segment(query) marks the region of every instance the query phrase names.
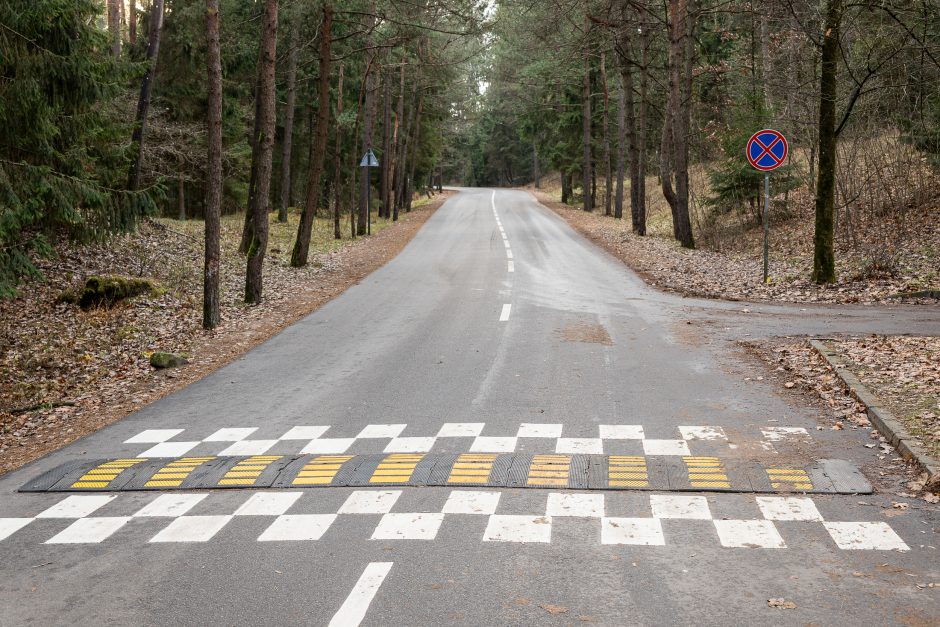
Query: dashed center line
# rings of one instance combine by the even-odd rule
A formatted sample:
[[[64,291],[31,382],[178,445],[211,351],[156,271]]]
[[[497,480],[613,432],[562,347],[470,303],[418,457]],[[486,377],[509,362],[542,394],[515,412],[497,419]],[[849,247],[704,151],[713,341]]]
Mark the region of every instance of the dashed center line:
[[[365,569],[347,598],[329,623],[329,627],[354,627],[360,624],[364,618],[370,604],[393,564],[392,562],[371,562]]]
[[[512,260],[508,260],[508,272],[512,273],[513,271],[514,273],[514,263]]]
[[[499,321],[504,322],[509,320],[511,309],[511,304],[504,304],[500,316]]]

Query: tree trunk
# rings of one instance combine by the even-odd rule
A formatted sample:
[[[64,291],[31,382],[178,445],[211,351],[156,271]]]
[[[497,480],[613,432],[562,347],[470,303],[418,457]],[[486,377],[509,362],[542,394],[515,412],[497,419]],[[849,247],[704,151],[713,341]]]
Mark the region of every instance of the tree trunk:
[[[220,280],[220,222],[222,187],[222,74],[220,44],[219,11],[219,0],[206,0],[207,35],[208,119],[207,180],[205,216],[204,293],[203,312],[203,328],[212,329],[220,324],[219,284]]]
[[[602,138],[604,153],[605,181],[604,199],[605,215],[610,217],[612,205],[612,174],[609,131],[609,92],[606,68],[606,55],[602,51],[600,59],[600,75],[603,99]]]
[[[370,5],[365,27],[367,33],[366,42],[367,55],[362,134],[362,152],[363,156],[372,149],[374,105],[375,97],[375,52],[372,34],[376,20],[376,8],[374,0]],[[369,207],[371,199],[371,179],[369,175],[371,168],[364,168],[360,184],[359,213],[359,222],[357,226],[357,234],[364,235],[371,231],[371,216]]]
[[[406,186],[407,160],[411,139],[412,130],[414,126],[417,109],[418,96],[417,93],[419,79],[417,73],[413,80],[411,98],[411,108],[409,113],[405,120],[405,126],[403,127],[400,139],[400,149],[398,158],[395,209],[397,215],[399,211],[404,209],[406,198]]]
[[[400,174],[401,169],[403,133],[404,129],[402,125],[404,113],[405,79],[405,63],[403,58],[400,70],[400,87],[396,110],[393,137],[394,159],[390,151],[389,159],[392,160],[390,173],[391,183],[393,188],[390,192],[390,200],[393,211],[392,221],[397,221],[399,217],[400,197]]]
[[[150,25],[146,58],[147,67],[142,81],[134,127],[132,135],[132,151],[134,156],[128,177],[128,189],[135,192],[139,187],[143,144],[145,135],[147,117],[151,98],[153,81],[158,55],[162,29],[164,0],[153,0],[150,13]]]
[[[256,71],[256,78],[254,90],[254,99],[255,107],[252,133],[250,141],[253,156],[255,154],[257,140],[261,135],[261,122],[260,75]],[[253,216],[249,205],[245,212],[242,235],[239,247],[239,254],[247,254],[253,235]],[[252,157],[250,169],[248,191],[249,202],[254,195],[257,184],[258,171],[258,161]]]
[[[535,140],[533,140],[532,150],[533,158],[533,170],[534,188],[539,190],[541,176],[539,159],[538,150],[538,146]]]
[[[812,280],[819,284],[836,282],[834,250],[834,223],[836,152],[837,145],[836,124],[837,74],[840,49],[840,31],[844,0],[827,0],[821,59],[818,154],[818,174],[815,201],[814,265]]]
[[[249,210],[252,220],[252,237],[248,248],[245,290],[245,302],[249,304],[261,304],[263,288],[263,263],[268,237],[271,173],[276,119],[275,112],[275,71],[278,17],[278,0],[265,0],[265,8],[258,70],[259,76],[260,134],[255,138],[253,160],[257,162],[257,181],[253,195],[249,199]]]
[[[339,122],[343,112],[343,98],[344,64],[340,63],[338,76],[336,113],[337,121],[335,128],[334,171],[334,239],[341,240],[341,218],[342,196],[342,171],[341,166],[342,160],[341,156],[342,148],[342,129]]]
[[[583,158],[582,171],[583,205],[583,210],[589,212],[593,210],[592,199],[592,185],[591,148],[591,102],[590,57],[586,47],[584,52],[582,86],[582,128]]]
[[[631,191],[631,202],[635,198],[637,203],[636,216],[637,221],[636,234],[646,236],[646,170],[647,146],[648,73],[650,40],[650,29],[645,22],[645,5],[641,3],[639,11],[642,32],[640,38],[641,48],[640,100],[638,110],[636,145],[631,146],[631,150],[635,150],[635,155],[631,155],[631,160],[635,157],[637,165],[637,173],[635,191]],[[631,163],[631,188],[633,188],[632,167]]]
[[[128,40],[131,46],[135,46],[137,42],[137,13],[136,0],[128,0],[128,8],[127,12],[128,26]]]
[[[120,58],[122,45],[121,22],[122,0],[107,0],[107,19],[109,35],[111,43],[111,53],[116,58]]]
[[[390,198],[391,192],[391,136],[391,79],[390,70],[386,68],[383,73],[383,144],[381,162],[381,179],[382,217],[388,220],[391,216]]]
[[[562,186],[561,201],[564,204],[570,204],[573,199],[572,184],[572,175],[569,173],[563,173],[561,179]]]
[[[418,95],[417,106],[414,128],[412,129],[411,152],[409,163],[409,174],[407,178],[405,189],[405,208],[406,212],[411,212],[414,192],[414,180],[416,171],[418,152],[420,142],[421,122],[424,98],[424,94],[422,90]]]
[[[186,220],[185,192],[185,177],[184,162],[181,156],[178,163],[177,194],[177,212],[179,220]]]
[[[616,163],[616,195],[614,205],[614,218],[621,219],[623,215],[625,157],[627,132],[626,113],[627,91],[632,88],[632,76],[631,69],[621,56],[620,62],[621,82],[621,88],[618,94],[618,114],[617,118],[618,128]],[[631,199],[634,191],[633,183],[631,179]],[[631,164],[632,162],[632,144],[631,147]],[[632,94],[630,100],[632,101]]]
[[[325,2],[323,6],[323,20],[320,31],[318,94],[318,108],[315,134],[309,166],[306,199],[298,228],[297,236],[291,258],[291,267],[301,267],[307,264],[313,220],[316,214],[320,198],[320,187],[327,145],[330,114],[330,69],[332,46],[332,30],[333,8],[330,2]]]
[[[299,29],[300,20],[295,17],[292,24],[290,37],[286,83],[286,97],[284,121],[284,133],[282,151],[280,198],[278,217],[279,222],[284,223],[288,222],[288,209],[292,202],[291,167],[295,101]]]

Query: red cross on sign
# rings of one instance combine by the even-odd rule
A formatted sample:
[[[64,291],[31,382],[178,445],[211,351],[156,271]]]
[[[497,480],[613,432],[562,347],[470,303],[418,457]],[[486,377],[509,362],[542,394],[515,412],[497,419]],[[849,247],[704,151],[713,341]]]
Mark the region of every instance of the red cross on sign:
[[[788,154],[788,145],[786,140],[780,132],[770,129],[763,129],[752,135],[747,144],[746,155],[749,162],[753,167],[761,171],[771,171],[783,164]]]

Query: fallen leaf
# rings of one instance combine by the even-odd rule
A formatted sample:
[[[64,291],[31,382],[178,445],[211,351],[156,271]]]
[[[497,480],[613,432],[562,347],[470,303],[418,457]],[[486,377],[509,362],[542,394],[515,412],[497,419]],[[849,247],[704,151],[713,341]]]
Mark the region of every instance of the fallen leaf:
[[[549,613],[553,615],[563,614],[568,612],[568,608],[566,607],[549,604],[540,604],[539,608],[540,607]]]
[[[782,609],[794,609],[798,606],[794,602],[785,600],[784,598],[772,598],[767,601],[769,607],[777,608]]]

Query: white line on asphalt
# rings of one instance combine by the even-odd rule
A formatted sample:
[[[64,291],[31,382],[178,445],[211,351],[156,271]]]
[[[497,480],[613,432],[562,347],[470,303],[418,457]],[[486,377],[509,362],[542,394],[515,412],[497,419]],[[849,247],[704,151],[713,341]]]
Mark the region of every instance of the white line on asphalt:
[[[368,565],[345,601],[329,623],[329,627],[355,627],[361,623],[375,594],[393,565],[393,562],[373,562]]]
[[[496,212],[495,198],[496,194],[495,190],[493,190],[491,198],[491,203],[494,213]]]
[[[511,308],[511,304],[504,304],[500,316],[499,321],[502,322],[509,320]]]
[[[511,260],[509,260],[508,263],[508,272],[512,273],[513,271],[514,273],[514,262]]]
[[[506,254],[508,259],[513,259],[513,255],[511,249],[507,248],[506,249]]]
[[[504,240],[504,244],[505,248],[509,249],[510,248],[510,244],[508,240]]]

